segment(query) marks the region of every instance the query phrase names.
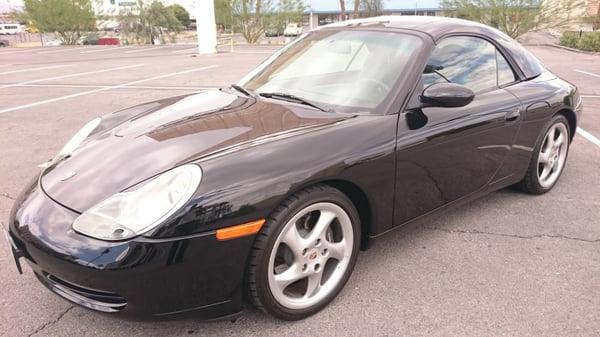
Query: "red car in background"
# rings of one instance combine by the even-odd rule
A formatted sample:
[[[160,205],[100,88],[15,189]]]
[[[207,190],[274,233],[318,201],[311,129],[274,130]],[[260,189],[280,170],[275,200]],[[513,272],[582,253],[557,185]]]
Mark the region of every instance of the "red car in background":
[[[119,38],[115,37],[102,37],[97,40],[97,44],[100,45],[119,45],[120,43],[120,42]]]

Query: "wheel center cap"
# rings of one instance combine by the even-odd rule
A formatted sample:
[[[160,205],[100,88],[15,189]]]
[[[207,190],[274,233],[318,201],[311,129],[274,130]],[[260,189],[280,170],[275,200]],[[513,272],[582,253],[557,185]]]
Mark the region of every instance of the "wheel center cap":
[[[308,256],[309,260],[313,260],[317,258],[318,254],[317,250],[315,249],[310,252]]]

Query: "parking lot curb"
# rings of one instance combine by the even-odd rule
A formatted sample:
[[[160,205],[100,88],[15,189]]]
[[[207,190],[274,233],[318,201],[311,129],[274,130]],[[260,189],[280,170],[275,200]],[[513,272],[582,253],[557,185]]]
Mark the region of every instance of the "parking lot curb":
[[[578,53],[592,55],[600,55],[600,52],[594,52],[577,49],[559,45],[557,44],[545,43],[542,43],[538,44],[524,44],[524,46],[543,46],[556,48]]]

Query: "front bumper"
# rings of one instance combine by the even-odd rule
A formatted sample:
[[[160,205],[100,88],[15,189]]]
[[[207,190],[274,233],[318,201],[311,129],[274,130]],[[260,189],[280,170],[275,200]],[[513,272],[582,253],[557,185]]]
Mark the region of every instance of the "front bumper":
[[[240,312],[242,307],[243,276],[247,257],[253,241],[253,236],[227,241],[217,241],[213,231],[181,238],[159,239],[138,238],[122,242],[107,242],[80,235],[70,228],[78,214],[52,201],[35,182],[15,203],[10,217],[9,234],[15,245],[13,251],[29,264],[40,281],[53,292],[70,301],[93,310],[135,318],[148,318],[188,313],[193,313],[195,317],[211,319]]]

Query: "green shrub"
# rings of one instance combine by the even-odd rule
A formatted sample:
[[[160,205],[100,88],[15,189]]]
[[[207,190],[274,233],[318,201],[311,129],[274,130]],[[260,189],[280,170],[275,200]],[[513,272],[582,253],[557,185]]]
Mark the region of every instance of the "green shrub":
[[[562,34],[560,41],[560,45],[568,47],[587,51],[600,52],[600,32],[583,32],[580,38],[579,32],[567,31]]]
[[[583,34],[583,36],[579,40],[577,44],[577,48],[582,50],[589,51],[600,52],[600,32],[587,32]]]
[[[578,33],[566,31],[562,35],[559,41],[560,45],[571,48],[578,48],[579,37]]]

